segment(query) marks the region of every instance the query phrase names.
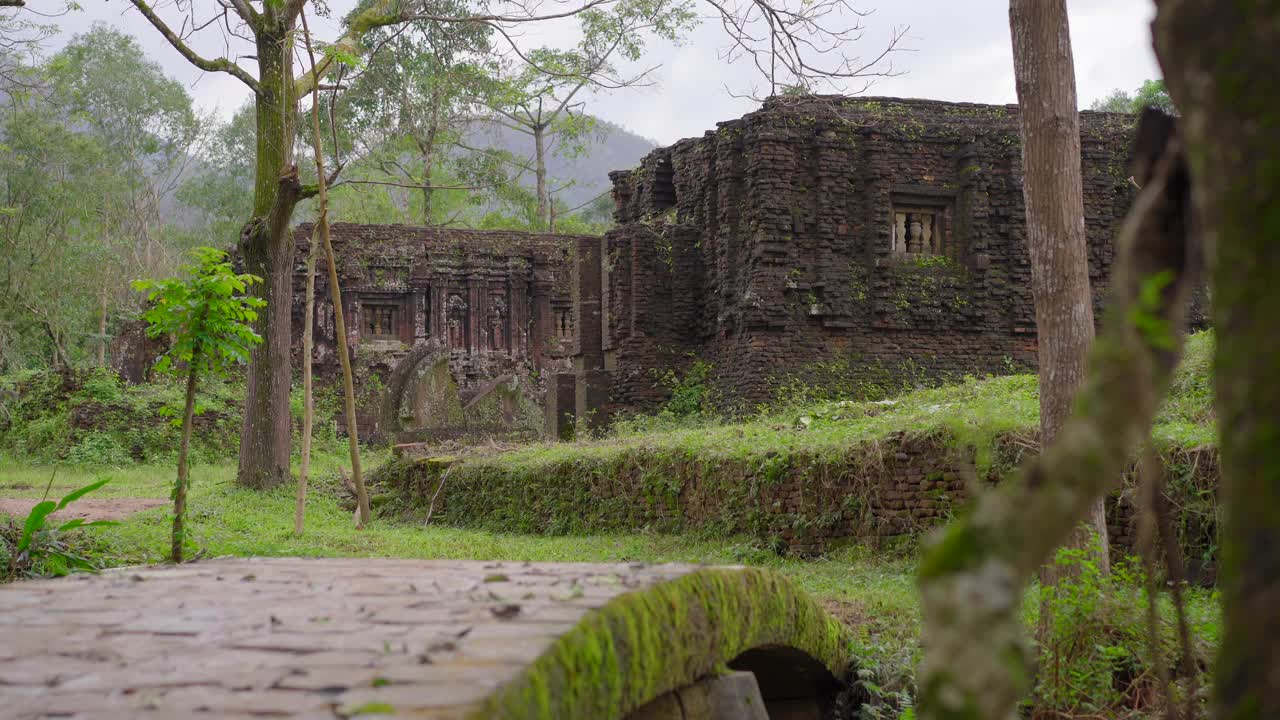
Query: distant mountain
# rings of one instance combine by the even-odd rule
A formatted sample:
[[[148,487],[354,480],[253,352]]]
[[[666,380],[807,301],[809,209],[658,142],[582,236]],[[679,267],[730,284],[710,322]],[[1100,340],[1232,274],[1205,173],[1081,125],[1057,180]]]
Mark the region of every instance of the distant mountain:
[[[557,199],[572,207],[588,201],[610,187],[608,173],[615,170],[627,170],[636,166],[641,158],[658,146],[657,142],[631,132],[621,126],[597,119],[597,133],[585,152],[576,157],[567,159],[553,153],[547,163],[553,189],[573,180],[573,185],[557,194]],[[531,136],[500,126],[492,126],[479,134],[477,140],[484,146],[503,148],[519,157],[531,157],[533,153],[533,140]],[[525,184],[532,186],[535,180],[531,173],[525,178]]]
[[[620,126],[600,120],[594,137],[584,152],[577,157],[565,159],[553,152],[548,160],[548,171],[553,189],[573,180],[572,185],[557,193],[556,199],[571,208],[587,202],[610,188],[608,172],[634,168],[643,157],[658,146],[657,142],[631,132]],[[476,147],[497,147],[509,151],[521,159],[533,155],[533,137],[500,126],[490,125],[483,131],[477,131],[469,143]],[[198,211],[177,198],[176,193],[165,196],[159,212],[164,220],[184,229],[200,228],[204,220]],[[178,185],[210,169],[208,161],[194,157],[181,173]],[[524,184],[532,188],[536,181],[530,171],[523,179]],[[245,192],[252,192],[247,186]]]

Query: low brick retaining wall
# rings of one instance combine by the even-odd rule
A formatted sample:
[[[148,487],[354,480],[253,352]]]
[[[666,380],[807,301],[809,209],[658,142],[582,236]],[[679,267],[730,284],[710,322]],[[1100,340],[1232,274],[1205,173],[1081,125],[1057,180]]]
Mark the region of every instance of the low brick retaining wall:
[[[668,448],[587,446],[561,460],[519,458],[519,453],[457,458],[396,458],[373,474],[410,508],[426,506],[435,496],[434,518],[445,523],[513,532],[574,533],[653,528],[666,531],[702,530],[749,534],[790,553],[815,556],[849,541],[879,541],[915,536],[958,512],[975,487],[994,484],[1010,475],[1026,453],[1036,451],[1035,439],[1012,434],[998,439],[987,458],[977,459],[973,450],[961,450],[940,435],[916,436],[900,433],[838,453],[794,449],[784,455],[765,451],[745,458],[701,458]],[[1212,448],[1164,451],[1170,474],[1166,485],[1186,556],[1201,573],[1212,565],[1216,518],[1193,508],[1209,505],[1218,477],[1217,452]],[[1136,480],[1131,473],[1106,502],[1110,539],[1117,554],[1137,553]]]

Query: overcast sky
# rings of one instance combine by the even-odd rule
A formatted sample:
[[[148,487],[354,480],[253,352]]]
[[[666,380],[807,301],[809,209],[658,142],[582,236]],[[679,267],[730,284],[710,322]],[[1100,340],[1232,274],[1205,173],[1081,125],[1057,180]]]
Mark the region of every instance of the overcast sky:
[[[1000,0],[853,0],[859,9],[874,12],[862,21],[867,30],[852,52],[870,58],[884,49],[894,28],[910,27],[902,45],[911,50],[897,53],[891,59],[898,76],[877,79],[867,94],[1007,104],[1015,101],[1006,1]],[[659,64],[653,87],[622,90],[587,98],[588,111],[665,144],[715,128],[715,122],[741,116],[758,104],[731,94],[749,91],[760,79],[744,61],[731,65],[719,60],[726,42],[718,23],[707,23],[694,31],[680,47],[652,44],[645,65]],[[1068,0],[1079,97],[1083,107],[1117,87],[1133,91],[1143,80],[1159,76],[1151,48],[1149,23],[1154,11],[1151,0]],[[248,89],[225,74],[204,74],[188,64],[125,0],[82,0],[83,11],[59,19],[63,42],[101,20],[132,34],[165,71],[185,83],[201,108],[229,115],[247,99]],[[316,33],[329,38],[336,36],[337,20],[355,0],[330,0],[335,20],[316,19]],[[572,36],[571,28],[542,30],[544,37],[528,38],[529,42],[554,44]],[[215,56],[221,49],[210,36],[200,50]],[[194,0],[198,5],[214,5],[210,0]]]

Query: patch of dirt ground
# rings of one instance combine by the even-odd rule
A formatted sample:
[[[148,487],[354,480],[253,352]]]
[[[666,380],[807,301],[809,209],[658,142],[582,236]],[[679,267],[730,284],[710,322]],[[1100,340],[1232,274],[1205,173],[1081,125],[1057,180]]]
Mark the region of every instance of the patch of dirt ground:
[[[107,520],[120,520],[139,512],[170,504],[167,500],[155,498],[125,498],[89,499],[81,499],[60,511],[51,516],[64,521],[83,517],[86,521]],[[34,499],[0,499],[0,516],[7,515],[20,519],[26,517],[33,506],[41,501]]]
[[[832,599],[826,599],[823,603],[824,608],[832,615],[849,627],[853,627],[864,624],[867,620],[867,616],[863,609],[860,605],[847,601]]]

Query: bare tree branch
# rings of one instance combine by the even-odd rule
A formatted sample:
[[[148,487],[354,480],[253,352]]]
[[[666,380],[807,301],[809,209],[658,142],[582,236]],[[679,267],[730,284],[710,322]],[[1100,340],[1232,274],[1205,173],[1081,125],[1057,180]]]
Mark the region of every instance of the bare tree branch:
[[[256,93],[261,91],[258,82],[242,68],[224,57],[212,60],[202,57],[196,53],[156,15],[145,0],[129,0],[134,6],[165,38],[181,54],[196,67],[209,72],[225,72],[240,80]]]

